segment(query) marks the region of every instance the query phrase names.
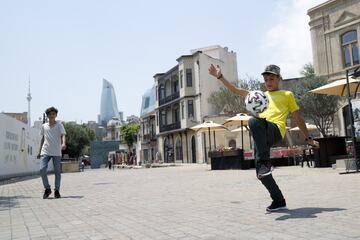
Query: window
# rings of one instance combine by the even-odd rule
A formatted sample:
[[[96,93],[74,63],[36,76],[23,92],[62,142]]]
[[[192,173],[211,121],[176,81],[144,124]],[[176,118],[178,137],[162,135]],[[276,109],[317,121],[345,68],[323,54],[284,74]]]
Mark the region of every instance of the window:
[[[161,112],[161,122],[160,123],[162,126],[167,125],[166,112],[167,111],[163,110]]]
[[[151,161],[153,162],[155,159],[155,149],[153,148],[151,148]]]
[[[179,109],[177,106],[175,109],[174,107],[173,114],[173,123],[175,123],[179,122],[180,118],[179,120]]]
[[[236,148],[236,140],[232,139],[230,140],[228,145],[230,146],[228,147]]]
[[[168,78],[165,82],[164,89],[164,98],[169,95],[171,95],[171,83],[169,79]]]
[[[143,151],[144,161],[147,162],[148,162],[148,149],[144,149]]]
[[[183,70],[180,70],[179,77],[180,75],[180,88],[183,88]]]
[[[179,83],[177,78],[174,78],[174,81],[172,82],[173,84],[173,93],[178,93],[179,91]]]
[[[357,39],[357,32],[355,31],[350,31],[348,32],[347,32],[341,36],[341,40],[343,56],[344,66],[346,68],[355,65],[359,64],[359,53]]]
[[[192,87],[192,69],[186,69],[186,79],[187,87]]]
[[[150,97],[147,97],[145,98],[144,109],[147,109],[149,106],[150,101]]]
[[[159,125],[159,113],[157,110],[156,115],[156,123],[158,127]]]
[[[160,100],[164,98],[165,98],[165,88],[164,84],[161,84],[159,87],[159,98]]]
[[[152,121],[151,126],[151,134],[150,132],[152,139],[155,135],[154,124]]]
[[[193,100],[188,100],[188,118],[194,118],[194,109]]]
[[[185,116],[184,115],[184,101],[182,101],[181,104],[181,114],[183,120]]]
[[[175,155],[176,160],[183,160],[183,154],[182,143],[180,138],[178,138],[175,145],[175,151],[176,157]]]

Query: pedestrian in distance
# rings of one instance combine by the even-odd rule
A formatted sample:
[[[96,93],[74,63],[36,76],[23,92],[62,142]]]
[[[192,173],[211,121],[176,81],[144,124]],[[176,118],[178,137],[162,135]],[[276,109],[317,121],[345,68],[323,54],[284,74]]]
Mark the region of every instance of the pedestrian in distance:
[[[40,172],[42,180],[43,185],[45,189],[43,196],[43,199],[47,199],[52,192],[49,183],[47,175],[48,162],[52,159],[54,167],[55,179],[55,185],[54,194],[55,198],[60,198],[61,170],[61,164],[62,150],[66,150],[66,139],[65,137],[66,133],[63,125],[60,121],[56,120],[58,111],[55,107],[51,107],[45,110],[48,120],[48,122],[43,124],[41,128],[41,139],[39,152],[37,156],[38,159],[41,159],[40,164]]]
[[[286,209],[286,201],[280,189],[272,176],[273,167],[270,161],[270,148],[279,141],[284,138],[285,134],[286,121],[289,111],[303,134],[307,143],[315,148],[319,148],[319,143],[311,138],[308,131],[304,120],[299,112],[299,108],[292,92],[290,91],[281,90],[279,85],[282,79],[279,66],[274,65],[268,65],[262,74],[265,83],[266,91],[265,93],[269,100],[269,104],[266,110],[257,116],[249,119],[249,127],[254,140],[254,152],[256,167],[256,171],[257,177],[267,189],[273,202],[266,208],[266,212],[270,212],[282,209]],[[248,90],[240,88],[229,82],[222,73],[220,66],[211,64],[209,68],[209,74],[213,76],[227,87],[231,91],[241,96],[246,97],[248,93]]]
[[[108,156],[108,169],[111,170],[112,165],[112,161],[111,156]]]
[[[114,170],[115,169],[116,159],[115,155],[116,154],[112,155],[112,170]]]

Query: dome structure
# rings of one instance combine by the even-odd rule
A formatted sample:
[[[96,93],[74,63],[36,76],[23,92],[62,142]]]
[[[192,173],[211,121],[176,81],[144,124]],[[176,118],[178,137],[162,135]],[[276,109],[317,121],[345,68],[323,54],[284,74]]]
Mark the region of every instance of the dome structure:
[[[113,127],[117,126],[122,125],[122,123],[118,118],[114,117],[112,119],[108,121],[107,126],[108,127]]]

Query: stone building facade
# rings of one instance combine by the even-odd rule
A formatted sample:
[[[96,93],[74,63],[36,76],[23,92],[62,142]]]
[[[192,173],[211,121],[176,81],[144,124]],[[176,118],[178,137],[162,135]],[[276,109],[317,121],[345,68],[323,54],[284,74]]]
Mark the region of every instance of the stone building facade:
[[[330,0],[308,10],[308,14],[310,17],[309,27],[310,25],[311,38],[313,54],[313,62],[316,74],[320,76],[324,76],[328,78],[330,82],[339,79],[344,78],[346,70],[351,70],[360,67],[359,56],[360,28],[360,0]],[[348,109],[346,101],[340,103],[341,107],[335,117],[334,125],[336,135],[347,135],[345,129],[349,128]]]

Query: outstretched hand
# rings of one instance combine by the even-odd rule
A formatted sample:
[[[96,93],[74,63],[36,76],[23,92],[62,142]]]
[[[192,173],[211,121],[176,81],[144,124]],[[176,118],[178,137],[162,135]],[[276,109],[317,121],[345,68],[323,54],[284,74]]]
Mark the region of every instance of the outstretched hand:
[[[221,74],[221,70],[219,66],[220,65],[216,65],[216,67],[212,64],[211,64],[208,70],[210,75],[214,76],[215,78],[219,78],[217,77],[221,76],[222,72]]]
[[[61,145],[61,150],[65,150],[66,149],[66,145],[64,144]]]

